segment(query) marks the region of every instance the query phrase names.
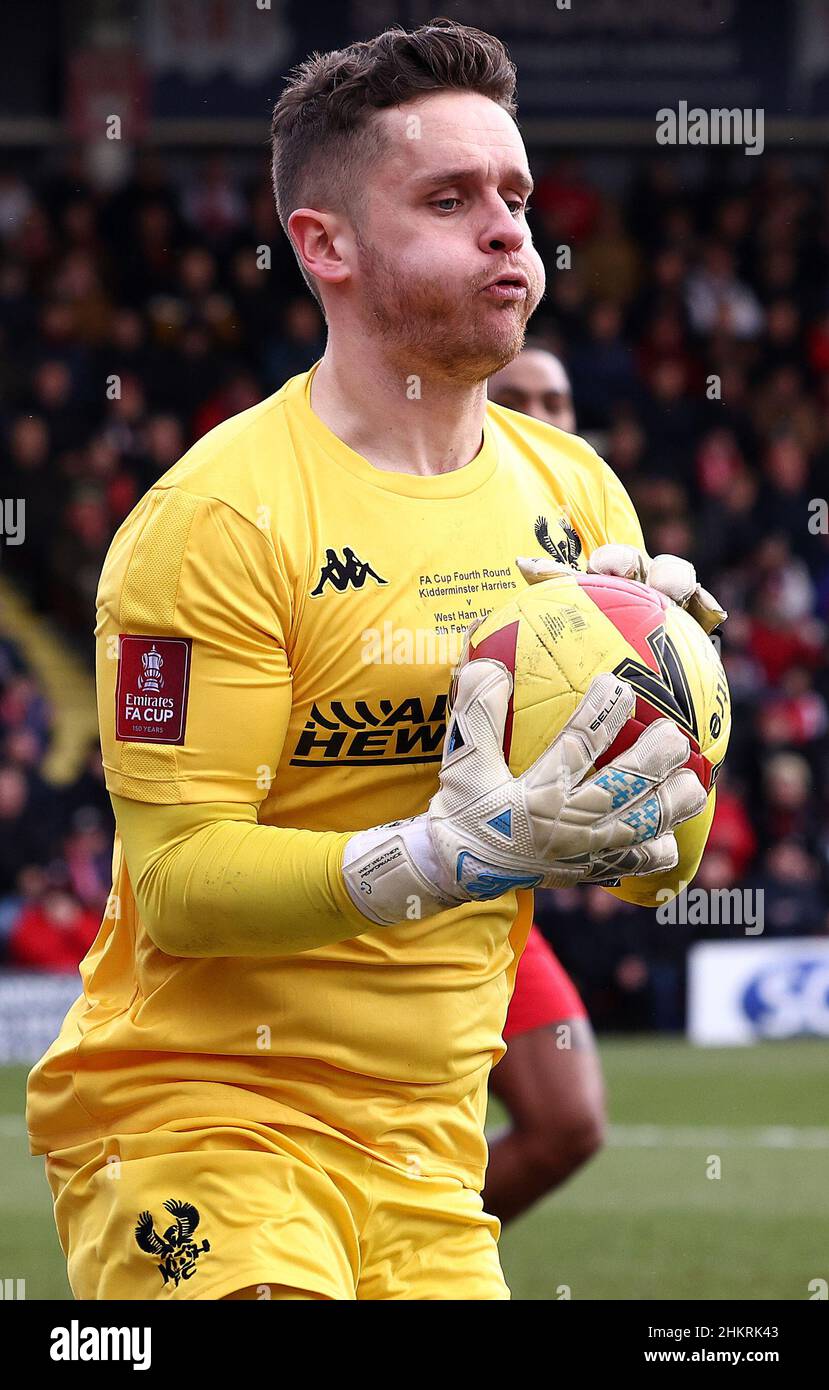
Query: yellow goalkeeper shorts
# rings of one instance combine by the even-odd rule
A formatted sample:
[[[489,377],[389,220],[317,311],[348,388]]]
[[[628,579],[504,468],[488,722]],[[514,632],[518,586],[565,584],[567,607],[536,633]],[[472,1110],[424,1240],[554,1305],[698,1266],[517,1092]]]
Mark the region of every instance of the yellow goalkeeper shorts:
[[[184,1123],[143,1134],[124,1134],[48,1153],[45,1167],[54,1199],[56,1223],[74,1297],[85,1300],[217,1299],[251,1285],[265,1298],[271,1284],[339,1300],[501,1300],[510,1298],[496,1250],[501,1223],[484,1212],[480,1194],[452,1178],[426,1176],[396,1168],[331,1134],[233,1121],[202,1126]]]

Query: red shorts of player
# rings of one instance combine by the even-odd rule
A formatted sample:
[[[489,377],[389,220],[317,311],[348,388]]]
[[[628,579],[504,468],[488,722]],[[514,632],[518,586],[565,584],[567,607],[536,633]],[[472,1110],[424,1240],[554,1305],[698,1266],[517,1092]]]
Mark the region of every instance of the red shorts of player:
[[[533,924],[518,966],[514,990],[510,1003],[503,1035],[505,1040],[560,1021],[575,1018],[587,1018],[587,1012],[575,986],[538,928]]]

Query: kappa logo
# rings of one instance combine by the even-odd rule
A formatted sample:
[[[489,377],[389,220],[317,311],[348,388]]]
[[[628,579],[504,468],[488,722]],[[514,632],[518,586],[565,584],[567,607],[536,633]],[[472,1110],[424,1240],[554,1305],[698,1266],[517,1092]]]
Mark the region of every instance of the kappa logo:
[[[563,533],[561,540],[555,541],[551,538],[546,517],[540,515],[536,520],[534,529],[536,538],[541,546],[554,558],[575,569],[578,569],[578,560],[582,550],[582,541],[566,515],[562,515],[557,522]]]
[[[359,559],[350,546],[345,546],[342,552],[344,559],[340,559],[335,549],[326,547],[326,561],[322,566],[317,584],[311,591],[311,596],[320,596],[328,582],[338,592],[343,592],[350,586],[354,589],[362,589],[370,576],[378,585],[386,585],[388,581],[380,576],[369,563]]]
[[[174,1218],[174,1222],[160,1236],[155,1229],[153,1215],[148,1211],[141,1212],[135,1230],[135,1239],[142,1251],[159,1259],[158,1268],[165,1285],[170,1281],[176,1288],[182,1279],[187,1280],[195,1274],[199,1256],[211,1249],[209,1241],[203,1240],[199,1247],[192,1238],[200,1221],[199,1211],[190,1203],[171,1198],[164,1202],[164,1209]]]

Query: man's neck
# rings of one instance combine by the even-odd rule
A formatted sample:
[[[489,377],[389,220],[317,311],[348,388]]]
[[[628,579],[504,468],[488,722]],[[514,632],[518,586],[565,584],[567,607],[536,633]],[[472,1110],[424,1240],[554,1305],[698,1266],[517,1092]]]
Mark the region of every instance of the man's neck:
[[[379,469],[427,476],[451,472],[468,464],[480,451],[486,403],[486,382],[464,385],[398,372],[388,359],[372,353],[371,344],[361,346],[360,354],[336,349],[330,341],[311,382],[310,398],[313,411],[342,442]]]

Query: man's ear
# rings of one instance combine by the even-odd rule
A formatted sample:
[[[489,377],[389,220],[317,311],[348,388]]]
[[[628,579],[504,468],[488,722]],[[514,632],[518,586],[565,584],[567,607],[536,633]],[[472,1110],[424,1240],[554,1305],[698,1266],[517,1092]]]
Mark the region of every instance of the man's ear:
[[[336,213],[319,211],[309,208],[298,208],[288,218],[288,232],[298,258],[309,274],[322,284],[341,284],[351,276],[351,269],[344,252],[344,223]]]

